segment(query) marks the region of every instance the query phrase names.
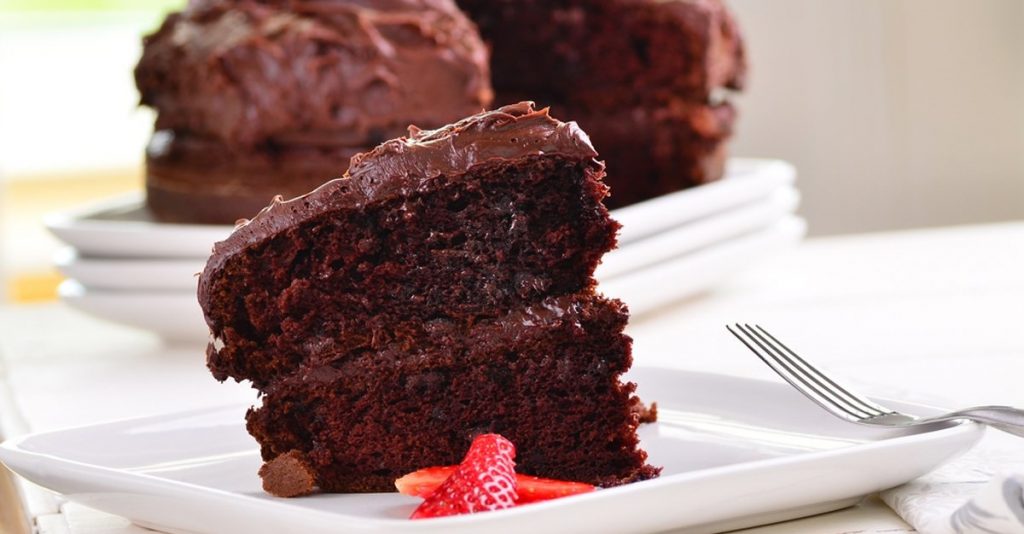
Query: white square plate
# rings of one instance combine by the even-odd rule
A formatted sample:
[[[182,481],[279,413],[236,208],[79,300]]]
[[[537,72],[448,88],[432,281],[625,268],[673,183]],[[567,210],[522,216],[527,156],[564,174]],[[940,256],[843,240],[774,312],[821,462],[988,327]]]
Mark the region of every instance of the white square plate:
[[[647,532],[681,529],[685,532],[716,532],[820,513],[851,505],[864,495],[894,486],[921,475],[971,447],[984,431],[976,424],[964,423],[912,434],[884,431],[848,424],[830,417],[785,384],[665,369],[636,368],[630,374],[644,400],[659,402],[660,421],[641,428],[641,437],[652,464],[665,466],[659,479],[502,511],[420,521],[405,520],[419,500],[395,494],[326,494],[294,499],[277,499],[262,492],[256,472],[260,462],[256,445],[243,428],[244,405],[137,419],[32,435],[11,440],[0,446],[0,458],[8,467],[34,482],[64,494],[68,499],[131,519],[141,525],[172,532],[212,533],[351,532],[437,533],[470,532],[508,533],[539,532]],[[885,400],[885,404],[921,415],[937,412],[932,408]]]

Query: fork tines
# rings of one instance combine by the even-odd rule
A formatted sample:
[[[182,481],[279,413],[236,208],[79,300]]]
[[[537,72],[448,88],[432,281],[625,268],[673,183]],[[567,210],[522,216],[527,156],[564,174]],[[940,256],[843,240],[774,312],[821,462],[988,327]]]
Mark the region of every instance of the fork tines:
[[[798,355],[758,325],[735,324],[735,329],[727,324],[726,328],[765,363],[784,379],[806,396],[836,416],[853,421],[859,421],[894,413],[863,397],[854,394],[827,376]]]

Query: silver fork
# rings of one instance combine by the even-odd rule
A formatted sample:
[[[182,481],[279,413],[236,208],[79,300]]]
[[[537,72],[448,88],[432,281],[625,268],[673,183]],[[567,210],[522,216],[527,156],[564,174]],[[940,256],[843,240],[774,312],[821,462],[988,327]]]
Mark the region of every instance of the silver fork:
[[[842,386],[802,358],[760,326],[734,324],[735,329],[727,324],[726,328],[773,370],[798,390],[833,415],[852,423],[889,427],[908,427],[960,420],[969,420],[988,425],[1024,438],[1024,410],[1003,406],[979,406],[927,418],[916,417],[878,404]]]

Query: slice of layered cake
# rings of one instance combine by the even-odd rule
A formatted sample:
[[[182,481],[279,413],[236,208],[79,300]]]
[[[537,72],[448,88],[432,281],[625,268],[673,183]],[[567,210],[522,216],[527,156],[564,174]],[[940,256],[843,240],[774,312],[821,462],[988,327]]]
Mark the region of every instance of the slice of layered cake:
[[[498,433],[515,443],[518,472],[608,486],[654,477],[659,470],[648,465],[635,433],[642,410],[632,385],[619,379],[631,364],[631,339],[622,333],[629,314],[622,303],[596,293],[592,274],[602,255],[615,246],[617,226],[604,207],[604,169],[586,135],[573,123],[560,122],[525,102],[482,113],[437,130],[413,132],[353,158],[348,174],[292,201],[275,202],[216,246],[199,283],[199,299],[214,338],[208,349],[208,365],[217,379],[249,380],[262,394],[262,405],[247,413],[248,429],[261,445],[265,489],[274,494],[295,495],[315,487],[328,492],[394,491],[394,479],[419,468],[457,464],[477,434]]]

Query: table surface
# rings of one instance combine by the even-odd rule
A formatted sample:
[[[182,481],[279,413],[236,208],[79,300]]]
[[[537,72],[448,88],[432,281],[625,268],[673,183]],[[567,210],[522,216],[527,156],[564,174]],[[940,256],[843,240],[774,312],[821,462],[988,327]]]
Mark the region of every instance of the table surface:
[[[949,405],[1024,404],[1018,378],[1024,374],[1024,338],[1020,324],[1024,314],[1024,222],[811,239],[794,248],[759,261],[710,293],[631,319],[636,365],[656,365],[772,380],[778,379],[724,331],[724,323],[758,322],[861,389],[889,396],[902,395]],[[254,399],[253,392],[243,385],[213,381],[204,367],[202,347],[167,347],[151,335],[95,320],[57,304],[0,307],[0,430],[5,436],[126,417],[153,414]],[[64,501],[27,483],[21,484],[28,511],[39,533],[120,534],[149,532],[121,519]],[[855,507],[819,516],[742,531],[747,534],[816,534],[913,532],[911,528],[873,496]]]

